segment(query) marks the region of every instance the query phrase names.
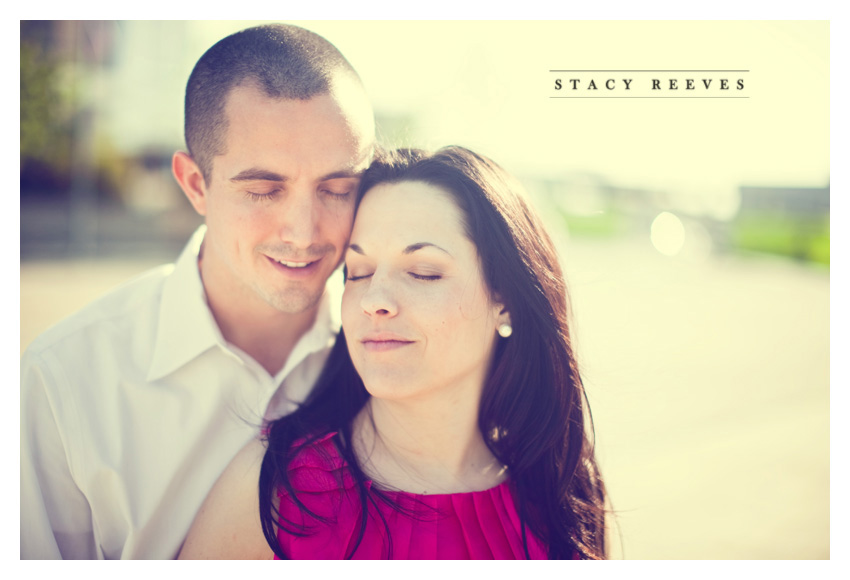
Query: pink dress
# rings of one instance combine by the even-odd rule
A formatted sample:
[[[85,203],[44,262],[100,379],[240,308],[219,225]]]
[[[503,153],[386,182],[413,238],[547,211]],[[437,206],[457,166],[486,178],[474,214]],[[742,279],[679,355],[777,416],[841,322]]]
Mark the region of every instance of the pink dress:
[[[353,559],[525,559],[518,516],[508,481],[488,490],[454,494],[422,495],[403,492],[388,492],[392,499],[415,512],[415,517],[404,514],[378,500],[377,507],[368,502],[370,512],[362,541],[353,555]],[[287,520],[308,526],[306,537],[299,537],[280,529],[278,536],[282,550],[292,559],[345,559],[359,536],[361,507],[354,479],[332,440],[333,432],[302,451],[289,467],[289,476],[298,498],[313,512],[330,520],[322,523],[301,511],[284,490],[279,490],[280,511]],[[527,529],[529,555],[533,559],[547,559],[547,548]],[[392,541],[392,555],[386,538],[387,532],[380,515],[386,519]]]

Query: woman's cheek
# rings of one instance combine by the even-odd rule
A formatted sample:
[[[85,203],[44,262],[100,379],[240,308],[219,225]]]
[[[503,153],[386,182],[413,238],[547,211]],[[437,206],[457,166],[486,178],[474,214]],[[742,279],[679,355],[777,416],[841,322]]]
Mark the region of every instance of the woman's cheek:
[[[344,291],[342,299],[341,311],[343,327],[348,326],[355,322],[356,313],[358,309],[357,304],[359,303],[358,290],[351,287],[347,286]]]

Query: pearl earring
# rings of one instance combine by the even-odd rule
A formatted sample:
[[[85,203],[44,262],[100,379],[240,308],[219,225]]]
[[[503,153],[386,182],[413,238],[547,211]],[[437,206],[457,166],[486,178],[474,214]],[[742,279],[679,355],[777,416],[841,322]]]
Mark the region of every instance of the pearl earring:
[[[512,329],[511,325],[507,323],[499,324],[497,331],[500,336],[504,338],[510,337],[512,333]]]

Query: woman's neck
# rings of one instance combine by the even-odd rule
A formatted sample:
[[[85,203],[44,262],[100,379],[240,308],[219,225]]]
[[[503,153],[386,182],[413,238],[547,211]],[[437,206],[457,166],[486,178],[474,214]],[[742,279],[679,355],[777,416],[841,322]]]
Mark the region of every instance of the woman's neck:
[[[478,400],[449,404],[433,401],[402,402],[371,398],[356,418],[353,426],[354,448],[363,471],[378,484],[390,488],[418,494],[437,494],[460,493],[483,490],[496,486],[506,478],[506,470],[491,453],[477,426]]]

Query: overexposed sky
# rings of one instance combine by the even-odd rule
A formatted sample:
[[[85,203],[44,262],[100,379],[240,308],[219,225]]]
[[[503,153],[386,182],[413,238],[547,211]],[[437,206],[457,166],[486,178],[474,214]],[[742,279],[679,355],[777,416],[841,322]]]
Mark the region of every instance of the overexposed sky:
[[[736,189],[738,185],[824,186],[829,182],[829,23],[825,21],[463,21],[298,21],[333,42],[359,71],[379,115],[411,119],[406,145],[433,147],[460,143],[487,154],[515,173],[556,176],[574,172],[596,172],[617,185],[697,192]],[[747,99],[552,99],[553,69],[746,69]],[[115,111],[123,128],[134,122],[140,135],[156,126],[178,138],[182,129],[182,91],[195,60],[218,39],[259,21],[196,21],[175,26],[158,22],[160,42],[174,58],[136,57],[138,65],[169,67],[169,86],[140,82],[125,83],[125,92],[148,91],[140,107],[160,106],[161,113],[149,114],[140,109],[130,118],[122,106]],[[624,73],[597,73],[597,83],[622,77]],[[130,139],[135,128],[123,132]]]

